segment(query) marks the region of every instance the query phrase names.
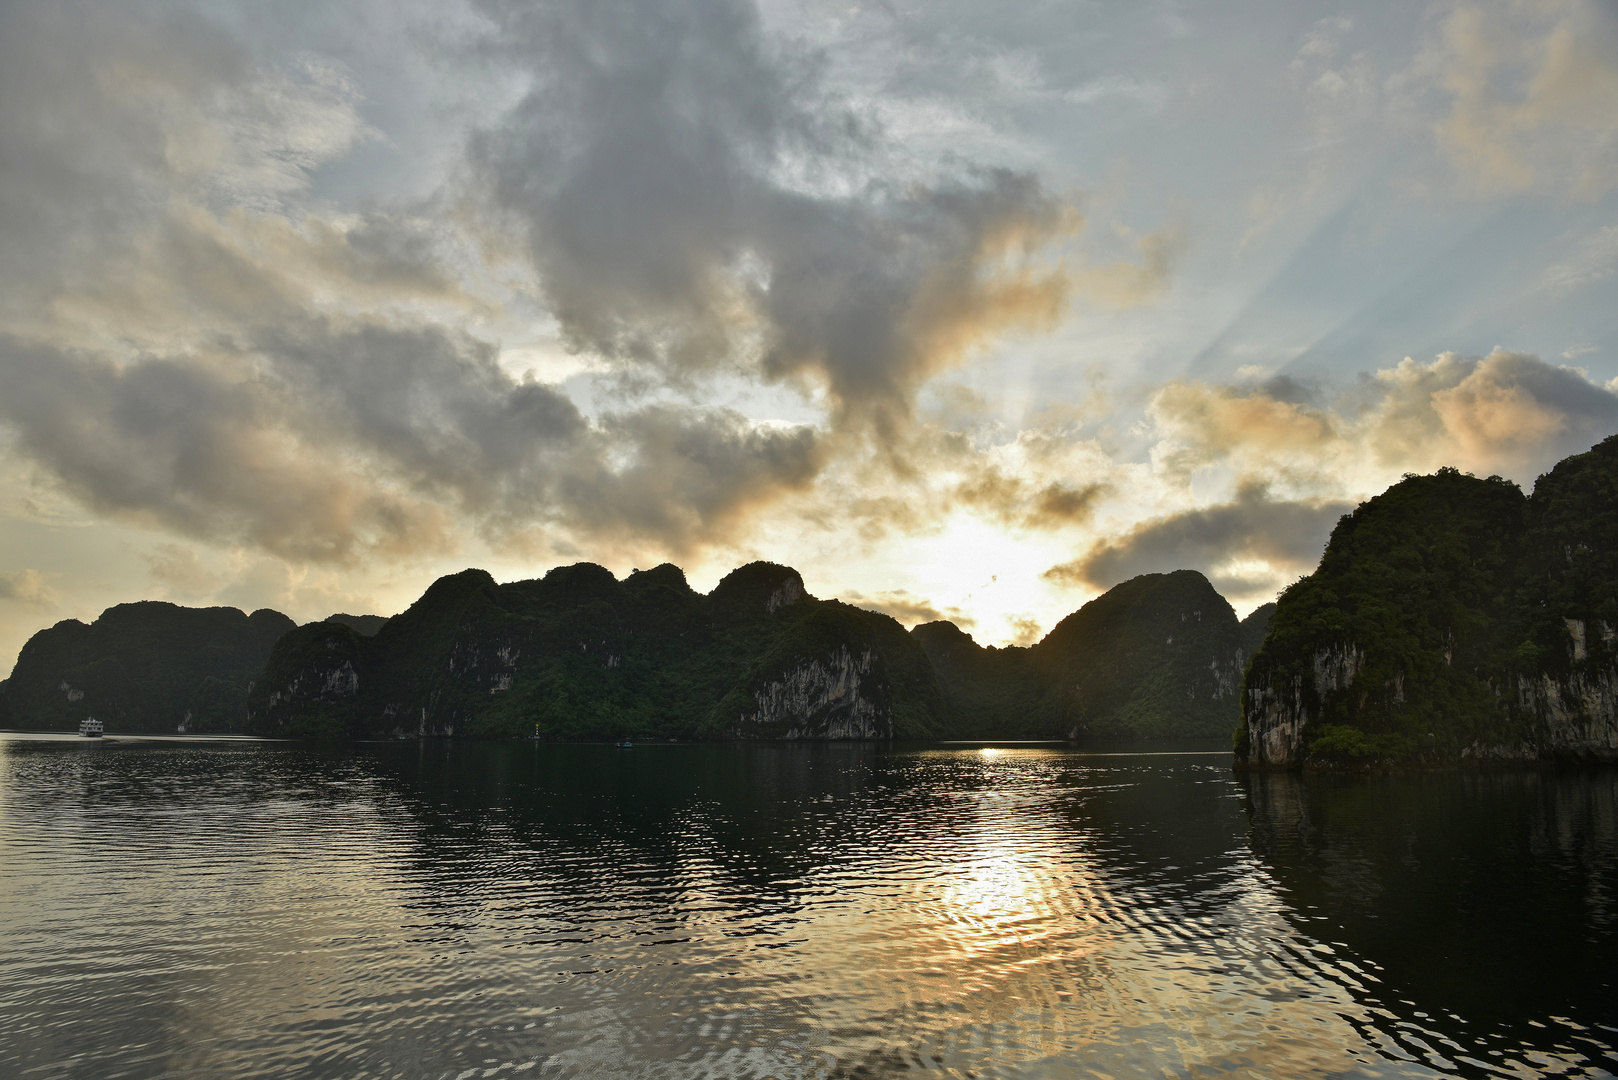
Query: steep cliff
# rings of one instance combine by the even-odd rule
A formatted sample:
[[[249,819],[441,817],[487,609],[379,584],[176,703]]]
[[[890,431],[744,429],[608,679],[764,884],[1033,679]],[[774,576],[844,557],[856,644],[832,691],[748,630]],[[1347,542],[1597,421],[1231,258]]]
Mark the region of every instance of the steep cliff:
[[[1506,645],[1511,646],[1508,699],[1519,744],[1469,748],[1469,753],[1519,753],[1618,761],[1618,564],[1618,439],[1615,435],[1585,453],[1565,459],[1537,481],[1529,506],[1517,586],[1516,611]]]
[[[936,677],[924,654],[895,620],[833,601],[818,605],[790,628],[753,665],[748,675],[716,709],[716,733],[787,738],[921,738],[936,735],[942,704]],[[727,733],[722,724],[728,716],[736,719]]]
[[[1258,767],[1579,757],[1618,760],[1618,549],[1618,437],[1565,461],[1540,479],[1531,498],[1498,476],[1483,480],[1446,469],[1433,476],[1409,477],[1340,521],[1315,572],[1282,595],[1266,638],[1248,670],[1236,743],[1237,763]]]
[[[808,595],[796,570],[758,562],[731,573],[707,596],[692,591],[678,567],[665,565],[618,580],[604,568],[588,563],[555,569],[540,580],[497,585],[484,571],[471,570],[439,580],[415,604],[367,638],[335,622],[302,628],[279,644],[251,697],[252,729],[263,733],[378,735],[539,735],[550,738],[683,737],[881,738],[932,733],[938,690],[923,655],[893,619]]]
[[[1226,735],[1239,717],[1239,688],[1246,656],[1242,648],[1242,629],[1229,605],[1199,572],[1183,570],[1167,574],[1144,575],[1120,584],[1059,623],[1042,641],[1028,648],[984,649],[950,622],[919,625],[912,633],[930,656],[945,694],[948,731],[963,737],[1063,738],[1078,735],[1123,735],[1152,738]]]
[[[265,608],[248,615],[234,608],[187,608],[151,601],[110,607],[91,624],[68,619],[32,636],[21,651],[11,676],[0,685],[11,727],[42,730],[74,731],[87,715],[102,720],[110,732],[239,732],[245,723],[248,686],[263,666],[276,641],[296,624],[280,613]]]

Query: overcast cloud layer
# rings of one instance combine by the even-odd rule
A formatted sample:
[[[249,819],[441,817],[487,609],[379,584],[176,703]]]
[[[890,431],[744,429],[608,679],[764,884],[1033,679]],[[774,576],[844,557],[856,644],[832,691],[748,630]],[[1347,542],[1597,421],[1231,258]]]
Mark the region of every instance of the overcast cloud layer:
[[[478,563],[509,579],[588,557],[620,571],[673,558],[701,585],[754,556],[798,564],[813,589],[916,621],[952,617],[987,642],[1028,641],[1098,591],[1138,573],[1199,568],[1245,612],[1312,567],[1335,518],[1403,473],[1449,465],[1524,482],[1618,426],[1618,13],[1599,0],[1303,8],[1049,5],[1016,13],[969,3],[871,9],[716,0],[285,4],[137,1],[121,5],[0,2],[0,658],[43,624],[134,598],[276,606],[306,620],[337,609],[397,611],[439,573]]]

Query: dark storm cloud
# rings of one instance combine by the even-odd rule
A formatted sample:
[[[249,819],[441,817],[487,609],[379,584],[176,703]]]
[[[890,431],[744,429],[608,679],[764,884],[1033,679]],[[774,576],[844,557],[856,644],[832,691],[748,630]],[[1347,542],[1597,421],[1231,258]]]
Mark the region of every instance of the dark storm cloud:
[[[354,463],[296,434],[302,419],[299,400],[264,377],[238,377],[230,368],[192,359],[152,359],[122,367],[104,358],[0,339],[0,419],[15,432],[19,448],[93,509],[196,536],[251,542],[288,558],[344,559],[358,547],[376,544],[405,549],[442,546],[444,522],[433,507],[373,487],[355,476]]]
[[[1030,259],[1064,224],[1064,210],[1031,176],[1002,170],[962,169],[957,176],[921,183],[877,177],[885,151],[854,113],[818,90],[814,60],[768,43],[753,4],[737,0],[582,0],[532,5],[490,1],[482,6],[499,27],[497,52],[530,73],[533,88],[512,113],[474,142],[474,171],[497,208],[520,229],[550,305],[573,344],[622,361],[655,366],[674,378],[723,364],[754,364],[770,378],[807,377],[828,387],[842,416],[888,426],[906,416],[916,385],[999,327],[1054,320],[1066,292],[1066,279]]]
[[[560,524],[585,533],[651,539],[677,551],[720,536],[736,516],[759,500],[807,482],[818,467],[818,445],[808,429],[759,430],[725,410],[638,410],[587,423],[569,400],[544,385],[513,380],[496,365],[489,347],[433,329],[339,327],[314,319],[297,330],[266,334],[247,353],[148,359],[120,366],[104,358],[0,338],[0,422],[14,431],[20,449],[94,509],[204,538],[251,543],[287,558],[342,562],[368,552],[421,553],[447,549],[465,526],[494,537],[535,524]]]
[[[1105,589],[1137,575],[1185,568],[1201,570],[1221,585],[1215,569],[1233,558],[1249,558],[1302,573],[1313,569],[1337,520],[1354,508],[1352,503],[1275,501],[1262,483],[1243,484],[1234,502],[1142,522],[1125,535],[1099,543],[1079,559],[1050,568],[1043,576],[1059,582]],[[1246,591],[1248,582],[1231,579],[1222,586],[1231,591]]]
[[[581,527],[658,538],[682,550],[698,539],[722,539],[742,513],[789,490],[807,487],[822,466],[823,448],[811,427],[757,428],[730,411],[654,407],[604,417],[600,427],[610,446],[635,447],[633,463],[611,472],[599,462],[571,477],[568,503]]]
[[[725,538],[747,509],[812,480],[823,451],[811,429],[756,425],[725,409],[628,406],[588,420],[559,388],[514,378],[499,366],[497,347],[422,313],[421,302],[452,320],[475,308],[442,258],[456,223],[401,206],[327,218],[300,203],[313,171],[367,137],[355,89],[341,70],[314,57],[266,69],[199,14],[161,3],[115,7],[0,5],[0,231],[0,422],[15,453],[97,512],[191,536],[258,547],[288,559],[345,563],[369,554],[417,555],[452,548],[469,532],[526,546],[573,537],[654,543],[673,553]]]
[[[331,432],[383,467],[387,476],[479,516],[492,530],[520,529],[527,522],[557,523],[586,534],[650,539],[678,552],[706,540],[722,539],[737,516],[757,503],[810,482],[820,467],[821,452],[814,432],[806,427],[755,427],[730,410],[646,406],[586,420],[569,398],[551,386],[514,379],[498,365],[495,349],[473,338],[435,330],[364,326],[340,330],[316,320],[300,335],[277,332],[258,341],[258,351],[301,404],[298,418],[311,442]]]

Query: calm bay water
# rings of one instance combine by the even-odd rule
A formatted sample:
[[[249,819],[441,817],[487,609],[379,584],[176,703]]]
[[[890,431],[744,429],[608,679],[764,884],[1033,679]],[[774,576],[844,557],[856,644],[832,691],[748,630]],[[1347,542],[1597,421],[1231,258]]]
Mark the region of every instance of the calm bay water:
[[[1613,1075],[1618,1056],[1618,771],[1489,773],[1372,778],[1235,777],[1226,753],[1099,754],[1065,749],[759,745],[606,747],[422,742],[325,749],[293,744],[0,738],[0,1077],[977,1076]]]

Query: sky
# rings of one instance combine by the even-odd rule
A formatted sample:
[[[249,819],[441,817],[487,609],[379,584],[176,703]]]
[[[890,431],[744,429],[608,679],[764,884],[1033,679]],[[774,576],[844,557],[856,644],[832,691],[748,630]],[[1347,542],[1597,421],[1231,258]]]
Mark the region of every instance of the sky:
[[[298,619],[405,609],[435,577],[475,565],[509,581],[589,560],[619,573],[674,561],[700,591],[755,558],[796,566],[811,592],[890,613],[907,625],[949,617],[985,644],[1031,643],[1090,598],[1133,575],[1194,567],[1244,614],[1314,567],[1337,517],[1406,474],[1450,466],[1523,483],[1618,430],[1618,3],[1608,0],[1444,2],[822,3],[809,0],[428,0],[0,2],[0,673],[36,629],[137,599],[278,609]]]

